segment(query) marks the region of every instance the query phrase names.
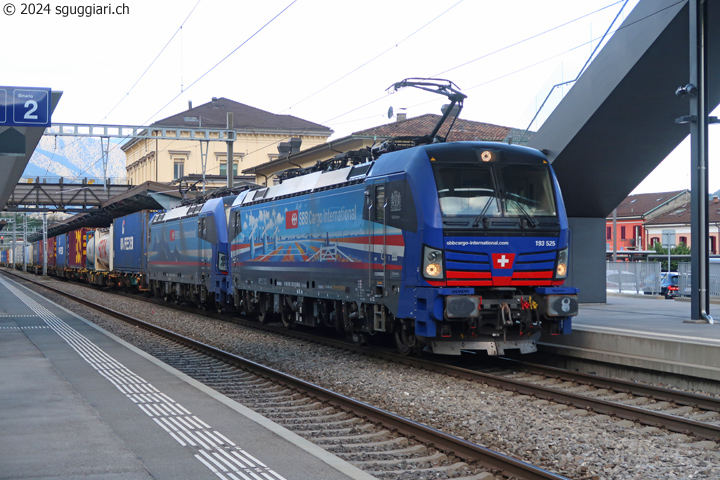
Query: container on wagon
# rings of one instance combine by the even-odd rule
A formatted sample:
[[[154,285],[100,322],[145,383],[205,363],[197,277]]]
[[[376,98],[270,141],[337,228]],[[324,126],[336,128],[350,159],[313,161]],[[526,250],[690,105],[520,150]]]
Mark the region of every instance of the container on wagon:
[[[150,221],[156,212],[145,210],[114,219],[113,224],[113,271],[132,274],[140,274],[147,271],[147,251],[149,235],[149,227]]]

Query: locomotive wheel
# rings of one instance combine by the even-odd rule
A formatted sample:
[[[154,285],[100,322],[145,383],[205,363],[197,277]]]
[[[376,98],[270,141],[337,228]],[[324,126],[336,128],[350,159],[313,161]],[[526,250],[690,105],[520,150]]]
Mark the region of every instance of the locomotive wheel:
[[[225,313],[225,307],[221,302],[215,301],[215,307],[218,313],[222,314]]]
[[[401,356],[415,355],[419,348],[419,344],[413,332],[411,333],[410,329],[400,325],[395,329],[395,337],[396,349]]]
[[[257,316],[258,320],[261,324],[266,324],[274,319],[274,314],[272,311],[272,306],[270,303],[271,301],[269,297],[265,297],[267,298],[263,298],[259,304],[258,312]]]
[[[294,327],[296,316],[296,314],[291,305],[296,301],[297,297],[291,296],[281,296],[281,303],[280,312],[281,320],[283,325],[286,329],[290,329]]]
[[[281,319],[283,326],[287,329],[293,328],[295,321],[295,312],[286,307],[282,309],[281,315]]]

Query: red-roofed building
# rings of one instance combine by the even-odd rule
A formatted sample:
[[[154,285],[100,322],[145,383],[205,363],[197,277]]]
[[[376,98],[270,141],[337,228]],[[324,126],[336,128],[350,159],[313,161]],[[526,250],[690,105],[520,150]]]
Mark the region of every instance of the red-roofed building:
[[[256,175],[256,183],[265,184],[274,174],[292,167],[305,167],[313,165],[317,162],[327,160],[342,152],[357,150],[377,144],[394,137],[415,137],[430,134],[442,116],[434,114],[427,114],[407,119],[404,114],[398,114],[396,122],[386,124],[356,132],[348,136],[306,149],[288,156],[284,156],[257,166],[243,170],[243,173]],[[508,143],[517,143],[522,136],[524,130],[461,119],[457,119],[448,136],[446,131],[450,123],[444,125],[437,134],[443,137],[447,135],[446,141],[492,141]],[[523,139],[524,145],[532,135],[532,132],[528,132]]]
[[[616,208],[616,227],[613,231],[613,215],[608,217],[606,223],[606,250],[611,253],[615,240],[617,243],[617,251],[630,250],[646,250],[652,247],[645,232],[645,226],[649,221],[690,201],[690,194],[689,190],[668,192],[630,195]]]
[[[649,241],[648,246],[654,245],[654,243],[662,241],[663,233],[671,233],[671,242],[675,245],[683,243],[692,248],[691,227],[691,204],[689,200],[687,202],[676,206],[676,207],[646,222],[645,227],[646,234]],[[718,254],[718,247],[720,240],[720,201],[716,195],[709,203],[708,211],[709,223],[708,236],[709,234],[709,246],[710,254]]]

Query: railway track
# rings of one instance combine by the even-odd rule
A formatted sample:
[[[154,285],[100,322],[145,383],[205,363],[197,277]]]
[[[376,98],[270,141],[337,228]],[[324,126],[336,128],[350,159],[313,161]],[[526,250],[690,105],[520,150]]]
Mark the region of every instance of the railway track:
[[[521,362],[505,360],[505,366],[491,372],[477,367],[464,367],[451,364],[454,360],[402,357],[387,349],[368,348],[331,337],[324,337],[293,330],[288,330],[278,325],[262,325],[257,322],[210,312],[204,312],[210,316],[238,323],[246,326],[384,359],[406,365],[494,386],[503,389],[587,410],[600,414],[605,414],[655,427],[663,427],[673,432],[688,433],[704,439],[720,441],[720,402],[717,398],[636,383]],[[157,304],[169,305],[187,311],[197,312],[196,309],[143,298]],[[129,295],[138,300],[138,295]]]
[[[60,295],[148,331],[151,338],[141,347],[157,358],[331,452],[378,478],[404,479],[433,478],[452,478],[460,480],[489,480],[501,478],[562,480],[566,478],[518,460],[337,393],[175,333],[24,277],[19,277]]]
[[[445,371],[450,374],[512,390],[518,393],[586,409],[599,414],[607,414],[646,425],[665,428],[673,432],[688,433],[704,439],[720,441],[720,399],[713,397],[621,380],[592,375],[523,362],[505,360],[505,367],[495,369],[492,373],[459,367],[438,367],[438,371]]]

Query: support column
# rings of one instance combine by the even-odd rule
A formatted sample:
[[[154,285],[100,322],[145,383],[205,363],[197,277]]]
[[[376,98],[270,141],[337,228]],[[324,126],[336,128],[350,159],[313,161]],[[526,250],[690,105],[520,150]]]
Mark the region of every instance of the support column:
[[[690,114],[691,156],[691,236],[692,240],[691,253],[691,319],[714,323],[709,313],[709,289],[708,212],[708,132],[707,65],[708,52],[706,46],[707,22],[707,0],[691,0],[689,4],[690,38],[690,84],[686,90],[692,90],[692,85],[696,86],[697,93],[690,91]]]

